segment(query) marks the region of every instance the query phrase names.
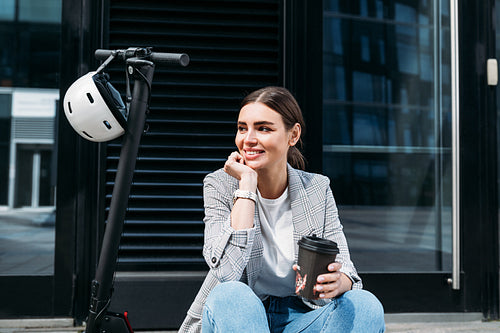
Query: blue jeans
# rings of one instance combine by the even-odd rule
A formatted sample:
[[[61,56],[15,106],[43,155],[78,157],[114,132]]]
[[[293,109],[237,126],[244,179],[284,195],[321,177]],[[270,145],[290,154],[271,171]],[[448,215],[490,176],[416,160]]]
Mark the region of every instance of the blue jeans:
[[[286,297],[270,297],[262,302],[246,284],[239,282],[224,282],[215,287],[207,298],[204,308],[202,322],[202,333],[214,332],[218,333],[237,332],[283,332],[287,333],[310,332],[360,332],[365,333],[385,331],[384,313],[382,305],[374,295],[364,290],[352,290],[333,300],[322,308],[314,310],[305,305],[300,299],[294,296]]]

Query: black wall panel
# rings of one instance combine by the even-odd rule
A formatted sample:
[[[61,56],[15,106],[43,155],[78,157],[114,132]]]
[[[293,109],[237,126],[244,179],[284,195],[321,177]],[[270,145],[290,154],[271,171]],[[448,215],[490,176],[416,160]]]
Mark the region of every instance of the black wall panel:
[[[201,254],[203,242],[203,221],[202,180],[206,174],[223,166],[225,159],[234,148],[234,139],[239,102],[248,93],[265,85],[281,85],[282,52],[281,1],[195,1],[191,0],[173,1],[153,0],[143,1],[113,0],[106,11],[108,26],[105,32],[106,48],[121,49],[131,46],[152,46],[155,52],[187,53],[192,60],[187,68],[157,65],[155,74],[148,122],[149,130],[142,138],[119,255],[119,269],[129,271],[174,270],[205,270],[206,266]],[[120,149],[120,139],[108,145],[105,178],[106,210],[109,205]],[[114,85],[121,91],[125,92],[125,77],[123,65],[116,64],[108,69]]]
[[[204,276],[207,266],[202,256],[203,236],[203,213],[202,182],[205,175],[223,166],[226,158],[235,148],[234,138],[240,101],[247,93],[267,85],[282,85],[283,50],[282,7],[281,1],[198,1],[190,0],[174,1],[152,0],[140,1],[110,0],[105,9],[104,47],[111,49],[121,49],[133,46],[151,46],[155,52],[187,53],[192,61],[187,68],[157,65],[155,73],[148,122],[149,130],[142,138],[119,252],[118,267],[115,290],[110,309],[114,311],[130,311],[132,326],[137,329],[175,328],[179,326]],[[108,145],[105,154],[102,191],[105,197],[101,208],[103,219],[107,216],[121,146],[119,138]],[[116,88],[125,92],[125,77],[123,64],[115,63],[108,71]]]

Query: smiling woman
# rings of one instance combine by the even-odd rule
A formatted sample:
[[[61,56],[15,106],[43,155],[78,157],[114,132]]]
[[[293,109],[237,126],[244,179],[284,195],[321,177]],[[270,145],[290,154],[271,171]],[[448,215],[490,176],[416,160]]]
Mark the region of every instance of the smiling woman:
[[[304,159],[296,146],[300,141],[304,123],[300,109],[295,99],[287,89],[278,87],[267,87],[250,94],[243,102],[238,118],[235,142],[238,149],[229,156],[223,168],[210,174],[204,180],[205,230],[204,256],[210,270],[179,332],[193,332],[236,331],[280,332],[284,330],[309,332],[345,330],[379,332],[384,330],[383,308],[377,298],[370,293],[362,290],[361,281],[352,262],[327,177],[298,170],[304,167]],[[336,242],[340,250],[337,260],[329,264],[325,273],[312,278],[319,296],[315,299],[305,299],[295,294],[295,276],[298,238],[312,234]],[[354,308],[364,309],[362,314],[353,309],[353,303],[357,304]]]

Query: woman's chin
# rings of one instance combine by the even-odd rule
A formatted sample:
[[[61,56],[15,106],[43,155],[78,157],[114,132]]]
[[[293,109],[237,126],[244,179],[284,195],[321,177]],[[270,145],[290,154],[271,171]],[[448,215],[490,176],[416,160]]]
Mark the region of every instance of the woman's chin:
[[[254,161],[246,161],[245,164],[246,165],[252,169],[254,170],[258,170],[260,168],[261,164],[261,163]]]

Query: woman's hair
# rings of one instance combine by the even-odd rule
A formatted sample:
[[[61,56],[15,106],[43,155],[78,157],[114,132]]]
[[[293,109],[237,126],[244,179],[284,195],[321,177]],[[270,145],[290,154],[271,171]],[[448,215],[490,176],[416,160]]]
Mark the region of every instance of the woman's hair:
[[[248,104],[257,102],[265,105],[280,114],[283,120],[286,130],[291,130],[297,122],[301,127],[303,135],[305,128],[305,124],[300,107],[294,97],[286,88],[273,86],[272,86],[262,88],[251,93],[244,98],[241,104],[241,108]],[[303,148],[302,135],[296,145],[289,147],[287,157],[288,163],[293,167],[304,171],[306,162],[303,155],[297,146]]]

